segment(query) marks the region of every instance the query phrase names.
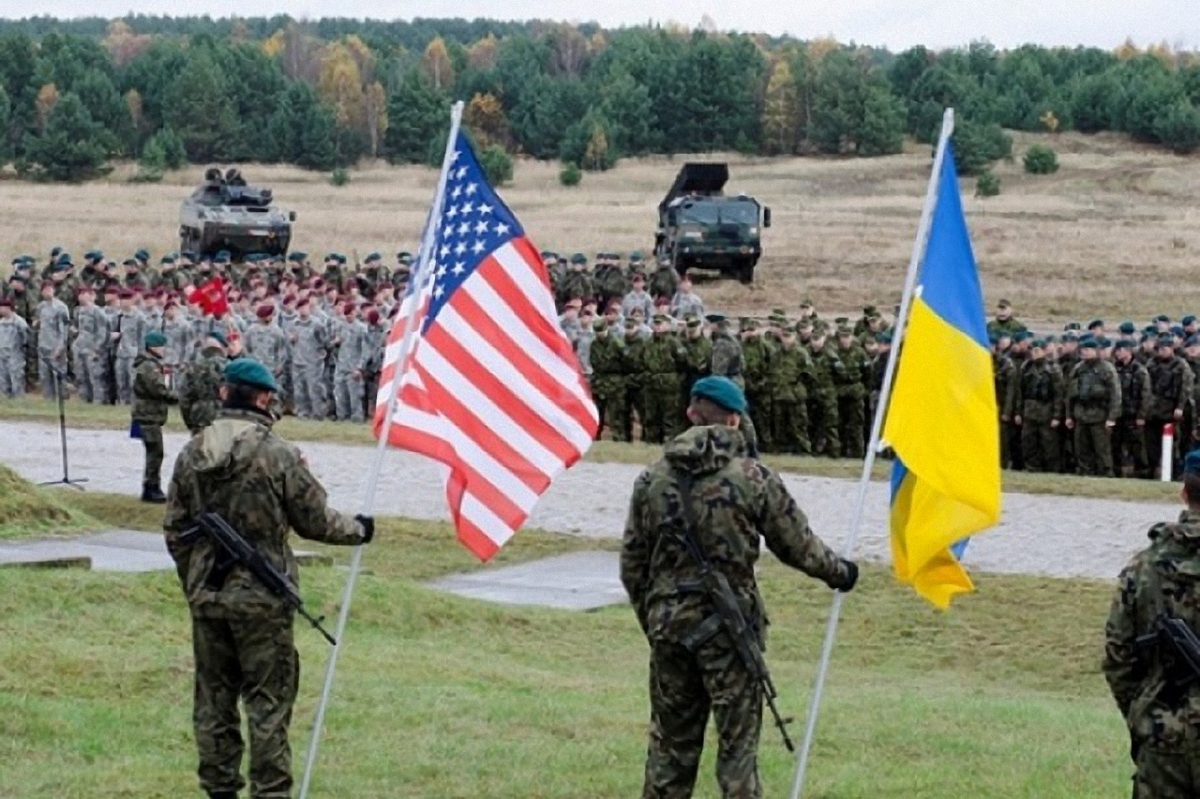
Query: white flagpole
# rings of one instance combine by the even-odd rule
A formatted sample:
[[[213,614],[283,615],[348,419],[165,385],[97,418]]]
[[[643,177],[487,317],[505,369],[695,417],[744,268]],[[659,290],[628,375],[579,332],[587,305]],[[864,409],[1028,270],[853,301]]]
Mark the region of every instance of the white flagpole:
[[[905,282],[901,304],[880,396],[873,422],[869,446],[865,457],[849,533],[842,547],[842,555],[847,558],[853,553],[860,531],[863,511],[891,391],[918,275],[924,258],[933,214],[937,202],[938,188],[947,145],[954,129],[954,109],[946,109],[924,204]],[[835,592],[825,634],[814,688],[807,716],[805,734],[797,759],[797,764],[789,799],[799,799],[802,793],[820,705],[845,593]]]
[[[367,479],[362,508],[363,515],[370,515],[387,447],[391,422],[395,409],[398,392],[404,376],[403,370],[412,347],[418,315],[416,311],[420,293],[432,264],[438,221],[441,217],[448,175],[452,164],[463,111],[463,102],[454,103],[451,112],[451,127],[431,213],[426,226],[416,270],[411,278],[414,289],[412,297],[413,307],[409,311],[396,369],[389,387],[388,400],[375,458]],[[337,642],[330,653],[325,672],[324,684],[312,731],[299,795],[299,799],[307,799],[317,757],[325,714],[331,696],[337,662],[342,646],[356,580],[360,570],[364,546],[360,545],[353,550],[348,578],[343,591],[334,638]]]

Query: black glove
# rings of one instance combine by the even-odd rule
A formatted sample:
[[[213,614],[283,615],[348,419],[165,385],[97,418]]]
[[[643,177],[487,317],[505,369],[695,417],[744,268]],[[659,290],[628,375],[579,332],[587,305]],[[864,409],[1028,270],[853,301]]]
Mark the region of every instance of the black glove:
[[[850,592],[856,585],[859,575],[859,569],[856,563],[843,558],[842,563],[847,571],[847,578],[839,585],[835,588],[844,593]]]
[[[375,521],[373,517],[359,514],[355,516],[355,520],[359,522],[363,529],[363,535],[362,544],[370,543],[373,539],[375,530]]]

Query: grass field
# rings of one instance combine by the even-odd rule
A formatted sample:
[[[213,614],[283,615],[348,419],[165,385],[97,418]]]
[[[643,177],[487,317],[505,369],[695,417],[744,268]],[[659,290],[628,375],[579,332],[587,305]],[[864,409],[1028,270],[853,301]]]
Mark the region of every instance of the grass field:
[[[1018,316],[1040,320],[1144,318],[1162,311],[1175,317],[1195,309],[1196,296],[1187,291],[1200,242],[1200,158],[1182,158],[1114,136],[1016,134],[1015,162],[996,165],[1004,193],[988,200],[972,198],[973,182],[964,181],[965,203],[989,305],[1004,296],[1016,302]],[[794,312],[802,296],[811,296],[819,310],[849,312],[868,302],[887,307],[898,301],[930,167],[930,148],[912,142],[904,155],[875,159],[750,159],[731,155],[731,190],[753,194],[774,209],[774,225],[764,236],[765,255],[756,285],[748,289],[730,280],[704,284],[699,290],[712,307],[762,313],[780,304]],[[133,167],[125,164],[104,181],[78,186],[37,185],[0,180],[0,209],[7,222],[0,231],[0,265],[23,251],[42,255],[58,244],[78,255],[95,247],[121,259],[144,245],[156,255],[178,247],[178,203],[201,178],[202,166],[171,174],[160,184],[126,184]],[[682,158],[627,160],[608,173],[587,176],[581,186],[567,189],[557,183],[558,164],[521,161],[503,194],[539,247],[564,251],[629,250],[652,247],[657,204],[671,184]],[[352,170],[352,183],[339,189],[329,185],[327,175],[278,166],[245,166],[247,179],[273,186],[279,203],[298,212],[293,248],[315,254],[334,250],[361,255],[414,248],[437,176],[430,168],[377,165]],[[1027,147],[1038,140],[1058,150],[1061,169],[1050,177],[1025,176],[1019,160]]]
[[[1022,493],[1146,501],[1174,502],[1178,492],[1177,485],[1143,480],[1113,480],[1053,474],[1029,474],[1021,472],[1005,472],[1003,478],[1005,491]],[[288,416],[275,427],[278,433],[291,440],[357,445],[370,445],[375,443],[370,426],[299,419]],[[861,477],[862,464],[858,461],[783,455],[768,455],[764,460],[777,470],[814,476],[854,479]],[[69,424],[73,427],[96,429],[127,429],[129,424],[128,408],[103,405],[90,405],[73,400],[68,403]],[[661,447],[635,443],[600,441],[593,445],[586,457],[588,461],[641,464],[650,464],[660,457]],[[21,400],[0,400],[0,420],[29,421],[51,424],[58,423],[58,405],[31,395]],[[873,473],[874,479],[885,480],[891,465],[884,461],[878,461]],[[186,432],[177,415],[172,412],[167,428],[170,432]]]
[[[630,611],[622,606],[587,614],[496,606],[444,596],[422,587],[418,581],[443,573],[479,567],[442,524],[384,520],[366,559],[328,723],[314,796],[604,799],[638,794],[646,728],[646,647]],[[962,599],[950,613],[937,613],[903,590],[882,569],[870,568],[846,606],[806,796],[823,799],[1009,797],[1117,799],[1128,794],[1127,740],[1098,670],[1103,622],[1111,589],[1107,583],[982,575],[978,594]],[[194,757],[190,735],[190,648],[185,608],[173,576],[0,570],[0,798],[192,796]],[[772,617],[770,658],[785,713],[803,717],[830,593],[767,557],[761,579]],[[307,740],[327,647],[315,633],[297,629],[304,671],[293,739],[299,767]],[[110,525],[156,529],[160,511],[119,496],[72,495],[72,507]],[[595,545],[527,530],[502,552],[503,563]],[[332,615],[344,576],[340,568],[314,567],[304,571],[305,598],[313,608]],[[767,797],[784,795],[794,764],[770,730],[764,732],[762,763]],[[715,797],[710,750],[697,796]],[[348,551],[329,549],[344,564]]]

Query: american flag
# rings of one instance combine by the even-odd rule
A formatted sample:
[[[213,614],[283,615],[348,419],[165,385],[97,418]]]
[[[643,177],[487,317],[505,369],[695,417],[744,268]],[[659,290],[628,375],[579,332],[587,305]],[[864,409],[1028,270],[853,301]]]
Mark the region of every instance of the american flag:
[[[422,279],[411,282],[387,342],[374,423],[376,437],[383,435],[393,380],[401,380],[387,436],[391,445],[426,455],[444,465],[446,497],[459,540],[481,560],[488,560],[518,530],[555,477],[583,457],[597,431],[597,413],[571,346],[560,327],[546,269],[519,222],[488,183],[466,136],[460,132],[454,142],[440,215],[429,222],[434,225],[433,247]],[[399,364],[406,329],[414,313],[414,335],[405,363]]]

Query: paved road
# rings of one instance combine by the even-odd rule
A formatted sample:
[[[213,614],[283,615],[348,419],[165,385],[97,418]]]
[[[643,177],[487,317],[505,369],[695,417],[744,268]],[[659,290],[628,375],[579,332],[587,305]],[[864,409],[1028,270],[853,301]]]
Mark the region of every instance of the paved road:
[[[1005,512],[1000,526],[972,542],[965,560],[970,567],[986,571],[1071,576],[1113,577],[1145,540],[1145,531],[1155,522],[1174,518],[1179,510],[1172,505],[1015,494],[1005,494]],[[529,524],[546,530],[599,538],[620,537],[631,486],[641,467],[619,464],[581,463],[557,481],[535,510]],[[89,478],[88,490],[129,494],[140,493],[141,445],[120,431],[72,430],[69,437],[72,476]],[[438,467],[425,459],[404,452],[388,451],[374,509],[376,514],[426,519],[447,519]],[[330,492],[334,506],[357,512],[364,499],[364,483],[375,448],[304,442],[300,446]],[[57,428],[38,424],[1,422],[0,429],[0,460],[32,481],[56,480],[62,472]],[[821,536],[837,546],[845,535],[856,491],[853,481],[786,474],[785,481]],[[880,561],[888,558],[886,529],[887,487],[877,482],[870,487],[858,553]],[[186,439],[181,435],[167,435],[167,472]]]

